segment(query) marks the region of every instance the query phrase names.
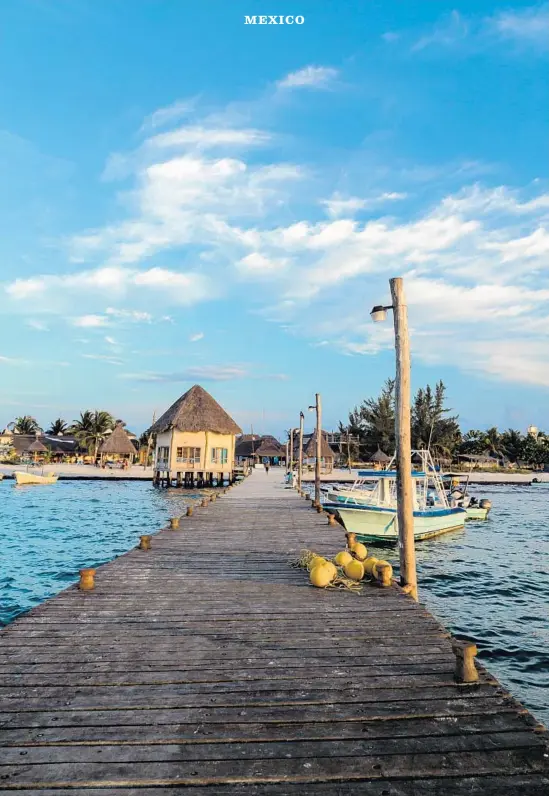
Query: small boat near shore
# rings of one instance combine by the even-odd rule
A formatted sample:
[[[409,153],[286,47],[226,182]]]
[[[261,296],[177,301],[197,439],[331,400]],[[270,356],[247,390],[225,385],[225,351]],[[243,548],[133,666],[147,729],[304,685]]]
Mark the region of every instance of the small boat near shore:
[[[398,526],[396,484],[397,472],[393,470],[377,471],[360,471],[358,475],[362,481],[375,479],[375,485],[372,491],[363,490],[361,495],[352,494],[360,489],[346,491],[342,489],[342,499],[324,503],[324,508],[337,514],[347,531],[356,533],[358,540],[362,542],[377,541],[398,541]],[[421,461],[421,470],[411,472],[414,486],[413,498],[414,536],[416,540],[428,539],[451,531],[463,529],[467,516],[465,508],[451,505],[440,474],[436,471],[429,452],[425,450],[413,452]]]
[[[549,479],[547,480],[540,480],[537,478],[532,478],[534,479],[530,482],[530,486],[543,487],[549,487]]]
[[[42,475],[21,471],[14,471],[13,475],[16,481],[16,485],[29,485],[52,484],[56,483],[59,476],[54,473],[49,473]]]

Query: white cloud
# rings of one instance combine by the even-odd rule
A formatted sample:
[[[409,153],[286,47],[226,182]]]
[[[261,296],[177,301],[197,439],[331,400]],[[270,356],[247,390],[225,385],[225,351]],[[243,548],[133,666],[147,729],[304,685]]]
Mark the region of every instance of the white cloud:
[[[441,18],[430,31],[424,34],[412,44],[411,50],[416,52],[430,48],[460,48],[472,51],[480,51],[495,45],[500,47],[512,43],[523,46],[529,55],[549,49],[549,3],[529,7],[498,12],[490,17],[465,17],[456,10]]]
[[[549,4],[545,3],[524,9],[504,11],[498,13],[488,21],[494,31],[504,40],[512,40],[531,46],[547,49],[549,45]]]
[[[468,21],[455,9],[450,14],[439,21],[434,27],[431,32],[419,38],[412,46],[412,51],[420,51],[433,46],[452,47],[464,41],[469,35],[470,30]]]
[[[252,146],[263,145],[270,140],[270,135],[261,130],[253,129],[207,128],[196,126],[191,126],[160,134],[148,140],[149,145],[160,148],[175,147],[185,147],[193,145],[200,149],[206,149],[227,146]]]
[[[72,325],[84,328],[94,328],[106,326],[108,325],[109,321],[107,317],[94,314],[86,315],[72,318],[71,321]]]
[[[149,323],[153,320],[153,316],[149,312],[142,311],[123,309],[108,307],[105,311],[106,314],[115,318],[132,321],[133,322],[145,322]]]
[[[288,264],[288,260],[283,258],[269,258],[258,252],[252,252],[236,262],[236,267],[240,273],[249,278],[268,278],[279,275],[285,270]]]
[[[201,340],[205,337],[203,332],[199,332],[194,334],[189,337],[189,341],[193,343]]]
[[[283,79],[277,83],[277,87],[281,89],[308,88],[312,88],[323,89],[328,88],[338,75],[338,70],[331,67],[315,66],[308,66],[289,74]]]
[[[86,359],[95,360],[109,364],[118,366],[122,364],[122,360],[108,355],[92,354],[82,354],[81,357]]]
[[[407,197],[407,193],[397,192],[385,192],[377,196],[368,198],[349,197],[345,198],[339,193],[335,192],[330,199],[322,200],[321,203],[326,209],[327,214],[333,218],[338,218],[345,215],[351,215],[358,211],[363,209],[376,207],[388,202],[402,200]]]
[[[154,129],[166,126],[190,114],[195,110],[196,104],[196,99],[180,100],[168,106],[155,111],[145,119],[142,129]]]
[[[249,379],[288,380],[287,374],[270,374],[261,372],[257,368],[241,365],[213,365],[209,366],[199,366],[187,368],[179,372],[165,373],[146,372],[121,374],[120,378],[132,381],[170,383],[174,382],[209,381],[219,382]]]
[[[217,292],[203,274],[192,272],[181,272],[155,267],[143,271],[118,266],[114,266],[64,275],[44,275],[27,279],[18,279],[3,288],[8,297],[16,303],[26,301],[25,310],[35,299],[36,307],[64,313],[76,296],[81,296],[83,301],[102,300],[106,297],[123,299],[128,296],[142,294],[150,301],[154,301],[154,296],[161,296],[163,304],[188,305],[211,298]],[[150,313],[111,309],[106,312],[110,316],[135,320],[150,320]],[[110,319],[93,313],[84,315],[77,326],[107,325]]]
[[[105,336],[104,341],[109,345],[113,346],[117,346],[119,345],[118,341],[114,338],[110,336]]]

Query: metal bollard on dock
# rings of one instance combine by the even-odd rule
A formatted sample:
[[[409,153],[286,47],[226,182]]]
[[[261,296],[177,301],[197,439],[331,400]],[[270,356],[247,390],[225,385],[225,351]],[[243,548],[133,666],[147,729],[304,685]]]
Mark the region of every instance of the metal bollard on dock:
[[[454,639],[452,642],[452,648],[456,657],[455,680],[460,683],[472,683],[478,681],[479,677],[475,664],[474,659],[478,651],[475,643]]]

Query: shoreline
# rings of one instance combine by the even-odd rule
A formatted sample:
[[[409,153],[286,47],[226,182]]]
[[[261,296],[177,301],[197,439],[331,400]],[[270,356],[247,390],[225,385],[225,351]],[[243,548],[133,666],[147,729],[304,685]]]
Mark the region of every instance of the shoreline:
[[[59,476],[59,480],[141,481],[153,481],[153,468],[145,468],[136,465],[128,470],[105,470],[89,465],[59,464],[50,464],[43,467],[31,467],[30,471],[39,471],[54,472]],[[514,485],[529,485],[534,477],[549,484],[549,473],[510,473],[476,472],[470,474],[469,484]],[[332,474],[321,474],[321,483],[350,484],[356,480],[358,470],[335,470]],[[0,474],[6,479],[12,479],[14,470],[26,470],[26,465],[0,465]],[[314,483],[314,474],[308,473],[303,475],[303,483]],[[272,467],[270,476],[275,476],[276,472],[285,472],[283,467],[278,468]],[[466,479],[469,473],[460,474]],[[263,470],[263,467],[255,469]]]

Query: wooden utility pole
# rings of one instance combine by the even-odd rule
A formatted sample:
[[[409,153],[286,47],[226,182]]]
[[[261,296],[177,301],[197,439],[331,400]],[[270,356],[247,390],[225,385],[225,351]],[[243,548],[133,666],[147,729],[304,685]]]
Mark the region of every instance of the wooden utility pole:
[[[285,446],[286,454],[286,471],[288,474],[289,470],[289,461],[288,454],[289,446],[289,442],[287,441]]]
[[[351,473],[352,470],[352,462],[351,451],[350,434],[351,433],[347,432],[347,442],[348,464],[348,468]]]
[[[302,487],[303,456],[303,442],[304,420],[304,414],[301,410],[300,415],[299,438],[298,461],[298,490],[301,491]]]
[[[321,413],[321,396],[317,393],[315,396],[316,400],[315,404],[316,412],[316,448],[315,471],[315,505],[320,506],[320,480],[321,466],[322,436]]]
[[[411,471],[411,413],[410,402],[411,398],[410,377],[410,351],[406,302],[402,278],[392,278],[390,282],[394,319],[396,364],[395,400],[396,404],[395,421],[396,450],[397,454],[397,512],[399,536],[400,574],[401,585],[408,588],[410,594],[417,601],[418,597],[413,516],[413,483]]]
[[[290,430],[290,471],[291,479],[290,483],[293,483],[293,468],[294,458],[293,460],[294,452],[294,430],[293,425]]]

